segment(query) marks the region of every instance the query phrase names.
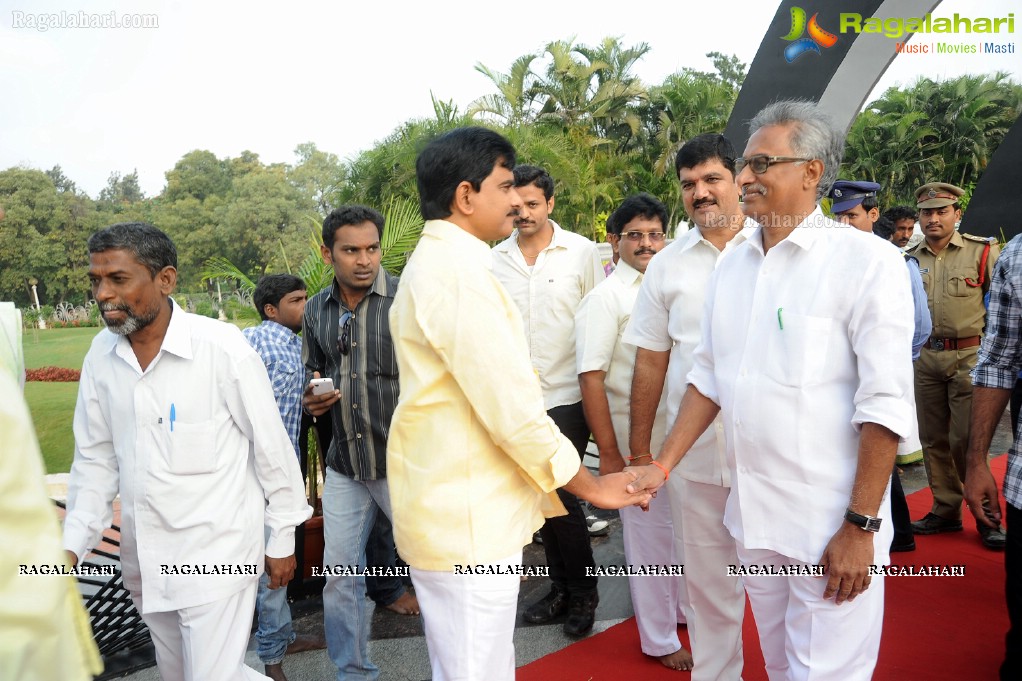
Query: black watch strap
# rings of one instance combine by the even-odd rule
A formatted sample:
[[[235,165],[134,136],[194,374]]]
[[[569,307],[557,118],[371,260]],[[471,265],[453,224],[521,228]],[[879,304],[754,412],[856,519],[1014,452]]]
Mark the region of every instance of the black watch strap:
[[[849,509],[847,509],[844,516],[845,520],[865,531],[872,532],[878,532],[881,526],[882,519],[856,513]]]

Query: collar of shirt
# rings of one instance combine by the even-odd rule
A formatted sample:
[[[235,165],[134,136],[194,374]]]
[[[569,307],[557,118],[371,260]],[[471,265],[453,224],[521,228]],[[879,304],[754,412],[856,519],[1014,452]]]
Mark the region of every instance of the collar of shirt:
[[[695,226],[678,239],[681,243],[680,248],[680,252],[684,252],[700,244],[714,245],[705,238],[699,226]],[[748,239],[755,233],[759,226],[751,217],[745,217],[743,227],[725,246],[725,250],[736,247]]]
[[[431,220],[426,222],[423,228],[423,237],[439,240],[453,247],[453,251],[459,256],[470,258],[472,262],[477,262],[481,264],[487,269],[492,269],[491,256],[491,251],[487,244],[455,224],[445,220]]]
[[[817,205],[813,211],[805,217],[783,241],[791,243],[807,251],[811,249],[821,235],[820,229],[833,228],[847,229],[851,227],[830,219],[823,215],[821,207]],[[755,238],[749,238],[750,243],[761,255],[765,254],[762,241],[763,227],[758,225],[754,234]]]
[[[291,345],[300,344],[300,338],[297,333],[273,320],[264,320],[258,327],[252,327],[251,334],[257,334],[265,337],[270,340],[278,342],[282,344]]]
[[[160,350],[157,355],[147,368],[146,372],[150,371],[157,364],[160,357],[164,352],[168,352],[184,359],[192,359],[193,355],[190,325],[184,312],[173,298],[169,298],[172,308],[171,319],[162,341]],[[110,346],[109,351],[114,352],[122,359],[137,370],[139,374],[143,373],[127,336],[116,335],[116,342]]]
[[[644,274],[638,271],[621,258],[618,263],[615,269],[610,276],[620,280],[625,286],[629,287],[640,282]]]
[[[502,253],[509,257],[523,267],[528,268],[523,255],[518,245],[518,231],[516,228],[509,237],[495,246],[492,250],[493,253]],[[550,243],[537,254],[537,258],[540,253],[559,248],[563,249],[569,247],[563,243],[564,239],[562,235],[565,231],[553,220],[549,220],[553,233]]]
[[[364,300],[370,295],[377,295],[385,297],[393,298],[395,293],[394,289],[389,285],[387,272],[381,265],[377,275],[366,295],[356,306],[361,305]],[[330,291],[330,297],[336,301],[342,308],[348,309],[341,295],[339,285],[335,277],[332,281]]]
[[[956,228],[953,232],[949,242],[945,248],[952,246],[959,248],[964,247],[964,239]],[[935,256],[938,254],[931,249],[930,245],[925,238],[920,243],[921,248]]]

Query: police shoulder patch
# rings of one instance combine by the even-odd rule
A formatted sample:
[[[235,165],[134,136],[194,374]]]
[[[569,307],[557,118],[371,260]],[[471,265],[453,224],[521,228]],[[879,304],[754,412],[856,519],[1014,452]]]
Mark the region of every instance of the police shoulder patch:
[[[985,245],[993,243],[996,239],[994,237],[990,237],[978,236],[970,234],[965,233],[961,233],[961,236],[965,239]]]

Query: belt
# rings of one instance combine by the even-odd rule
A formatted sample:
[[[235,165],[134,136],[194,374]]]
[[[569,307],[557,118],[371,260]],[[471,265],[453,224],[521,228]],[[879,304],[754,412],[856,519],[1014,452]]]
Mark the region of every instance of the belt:
[[[927,341],[924,346],[925,348],[939,351],[964,349],[980,345],[980,336],[973,336],[959,339],[945,338],[932,338]]]

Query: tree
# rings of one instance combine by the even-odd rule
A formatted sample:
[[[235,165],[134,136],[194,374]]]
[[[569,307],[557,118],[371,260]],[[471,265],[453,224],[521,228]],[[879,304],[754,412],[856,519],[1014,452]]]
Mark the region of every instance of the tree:
[[[532,107],[535,95],[534,85],[537,79],[531,68],[532,63],[538,56],[534,54],[526,54],[516,59],[507,74],[500,73],[478,62],[474,68],[489,79],[497,87],[497,93],[486,95],[476,100],[469,106],[468,115],[509,127],[515,127],[533,120],[535,116]]]
[[[201,201],[210,196],[226,196],[231,184],[231,180],[227,165],[210,152],[203,150],[195,150],[188,153],[176,163],[174,168],[166,173],[167,183],[163,193],[163,200],[173,202],[183,197],[190,196]]]
[[[870,103],[853,124],[847,139],[844,167],[845,173],[855,177],[872,178],[884,186],[881,205],[911,202],[915,187],[938,178],[967,188],[977,182],[990,157],[1022,110],[1019,85],[1007,81],[1006,73],[991,75],[968,75],[944,81],[921,78],[907,88],[890,88],[878,99]]]
[[[644,43],[631,48],[623,48],[617,38],[607,38],[599,47],[575,46],[573,41],[555,41],[548,44],[544,50],[551,60],[545,74],[534,86],[536,98],[542,105],[537,120],[557,123],[566,129],[580,126],[600,141],[615,142],[622,148],[638,130],[638,120],[630,110],[630,106],[646,99],[646,90],[640,80],[630,74],[630,69],[650,48]]]
[[[340,201],[340,193],[346,182],[348,171],[335,154],[319,150],[314,143],[308,142],[297,146],[294,152],[298,160],[297,164],[287,169],[287,178],[297,191],[303,204],[302,209],[313,211],[324,218]]]
[[[144,195],[140,187],[137,168],[133,172],[122,177],[119,172],[113,172],[109,175],[107,186],[99,192],[99,201],[111,204],[129,204],[138,202],[144,199]]]
[[[28,279],[33,277],[39,280],[40,297],[45,303],[54,286],[50,277],[58,265],[49,258],[51,249],[46,238],[52,232],[59,231],[61,225],[58,195],[55,186],[48,176],[41,171],[23,168],[11,168],[0,173],[0,204],[5,208],[5,216],[0,229],[0,297],[14,300],[23,304],[29,301],[30,290]]]
[[[46,175],[50,178],[58,192],[76,194],[77,190],[76,184],[66,176],[64,174],[60,165],[58,164],[51,169],[46,171]]]
[[[287,181],[284,167],[275,165],[252,170],[234,181],[229,198],[217,227],[219,253],[239,266],[244,272],[256,276],[272,268],[283,269],[280,244],[297,245],[297,192]],[[297,249],[292,248],[290,255]]]

